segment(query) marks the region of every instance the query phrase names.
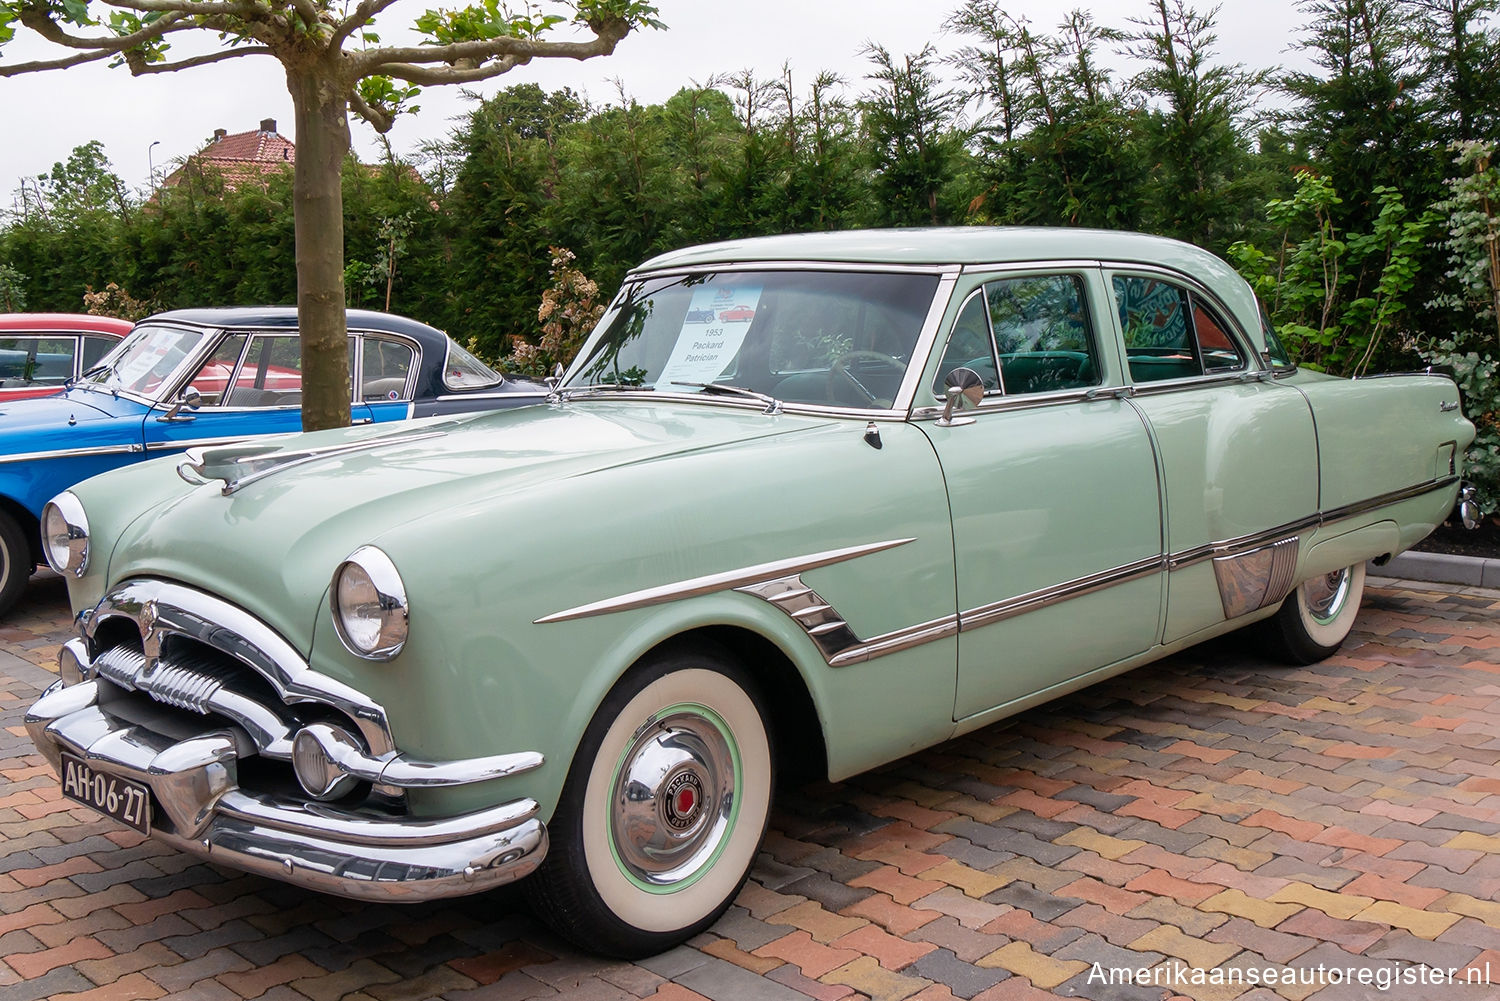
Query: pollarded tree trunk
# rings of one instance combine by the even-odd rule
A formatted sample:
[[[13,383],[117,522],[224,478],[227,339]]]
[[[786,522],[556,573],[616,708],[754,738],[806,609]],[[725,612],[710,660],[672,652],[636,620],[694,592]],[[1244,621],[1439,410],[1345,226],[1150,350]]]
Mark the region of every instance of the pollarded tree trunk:
[[[350,149],[347,96],[350,90],[334,70],[319,64],[305,69],[287,68],[288,85],[294,104],[296,155],[294,166],[295,239],[302,366],[302,429],[317,430],[347,426],[350,422],[350,391],[343,266],[342,167]]]

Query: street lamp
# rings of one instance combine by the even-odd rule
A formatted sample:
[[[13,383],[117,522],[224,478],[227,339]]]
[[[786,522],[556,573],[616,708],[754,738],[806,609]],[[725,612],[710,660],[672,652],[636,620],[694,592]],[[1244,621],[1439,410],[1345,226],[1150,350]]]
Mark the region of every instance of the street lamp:
[[[161,144],[160,140],[152,142],[148,147],[148,169],[150,177],[151,189],[154,197],[156,191],[156,182],[152,152],[155,146]]]

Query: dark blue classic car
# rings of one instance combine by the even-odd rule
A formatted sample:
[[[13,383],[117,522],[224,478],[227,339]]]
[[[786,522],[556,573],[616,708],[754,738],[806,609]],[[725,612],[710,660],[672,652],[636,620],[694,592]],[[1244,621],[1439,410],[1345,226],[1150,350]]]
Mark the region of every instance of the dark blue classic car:
[[[12,606],[41,559],[39,516],[48,499],[87,477],[149,457],[194,447],[301,430],[301,360],[295,309],[287,307],[178,310],[147,318],[93,368],[58,395],[0,403],[0,615]],[[348,312],[353,422],[371,423],[538,403],[547,392],[540,384],[502,377],[436,328],[383,312]]]

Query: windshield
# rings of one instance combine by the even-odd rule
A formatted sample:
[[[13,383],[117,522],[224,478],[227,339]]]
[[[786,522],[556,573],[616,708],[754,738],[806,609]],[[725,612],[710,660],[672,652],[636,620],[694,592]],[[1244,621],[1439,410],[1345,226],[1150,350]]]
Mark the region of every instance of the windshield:
[[[81,379],[81,384],[113,391],[122,391],[155,398],[176,371],[180,369],[207,335],[207,331],[154,324],[139,325],[92,369]]]
[[[566,386],[608,384],[673,393],[697,393],[731,386],[791,403],[857,408],[889,408],[898,394],[939,280],[936,275],[806,271],[758,272],[707,273],[646,280],[630,287],[600,336],[596,334]]]

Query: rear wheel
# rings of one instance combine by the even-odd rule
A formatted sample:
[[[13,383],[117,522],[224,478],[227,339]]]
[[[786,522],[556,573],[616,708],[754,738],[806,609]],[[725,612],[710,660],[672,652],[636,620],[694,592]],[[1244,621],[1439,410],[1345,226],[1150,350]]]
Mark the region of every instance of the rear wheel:
[[[773,778],[772,752],[765,713],[753,680],[720,650],[706,647],[669,652],[639,666],[622,680],[600,706],[581,743],[549,829],[553,847],[541,870],[524,883],[539,914],[564,936],[593,951],[629,958],[660,952],[705,929],[724,912],[745,881],[766,826]]]
[[[0,614],[7,613],[19,598],[35,568],[30,544],[24,532],[12,517],[0,511]]]
[[[1365,578],[1365,564],[1361,562],[1304,582],[1289,595],[1276,615],[1262,624],[1262,635],[1273,653],[1280,658],[1297,664],[1310,664],[1328,657],[1338,649],[1351,630],[1361,603]]]

